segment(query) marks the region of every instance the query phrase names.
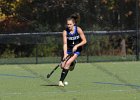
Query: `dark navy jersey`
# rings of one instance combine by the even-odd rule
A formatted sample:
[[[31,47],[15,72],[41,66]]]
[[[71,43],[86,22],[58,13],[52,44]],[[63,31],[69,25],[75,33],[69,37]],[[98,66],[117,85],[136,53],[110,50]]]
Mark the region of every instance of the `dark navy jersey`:
[[[81,38],[77,30],[77,26],[74,26],[74,33],[70,33],[69,29],[67,28],[66,27],[67,37],[67,45],[68,49],[72,49],[75,45],[80,43],[81,42]],[[79,47],[78,50],[81,51],[82,49],[82,47]]]

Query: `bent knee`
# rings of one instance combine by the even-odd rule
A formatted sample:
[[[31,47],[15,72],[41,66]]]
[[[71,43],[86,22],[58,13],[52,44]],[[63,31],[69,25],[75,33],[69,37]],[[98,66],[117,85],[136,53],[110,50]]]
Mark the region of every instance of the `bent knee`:
[[[63,68],[67,70],[69,70],[70,66],[71,63],[69,62],[67,62]]]
[[[66,66],[62,69],[69,70],[69,66]]]

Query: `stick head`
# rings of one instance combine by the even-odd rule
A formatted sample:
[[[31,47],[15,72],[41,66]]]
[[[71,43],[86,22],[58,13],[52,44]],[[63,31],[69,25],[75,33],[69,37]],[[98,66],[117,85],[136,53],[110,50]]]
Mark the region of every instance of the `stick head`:
[[[50,74],[48,74],[47,77],[48,79],[50,76]]]

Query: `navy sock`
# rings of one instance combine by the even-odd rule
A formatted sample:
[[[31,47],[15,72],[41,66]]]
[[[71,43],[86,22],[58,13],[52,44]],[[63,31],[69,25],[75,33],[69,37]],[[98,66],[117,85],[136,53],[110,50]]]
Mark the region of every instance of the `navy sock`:
[[[63,82],[67,75],[69,70],[65,69],[63,69],[61,74],[60,81],[62,81]]]

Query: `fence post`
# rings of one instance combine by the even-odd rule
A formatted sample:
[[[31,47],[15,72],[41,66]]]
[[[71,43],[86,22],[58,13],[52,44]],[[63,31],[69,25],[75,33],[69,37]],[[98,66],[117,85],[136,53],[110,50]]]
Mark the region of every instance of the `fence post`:
[[[86,46],[87,54],[87,63],[89,63],[89,42],[88,41],[90,41],[89,38],[89,34],[87,34],[87,47]]]
[[[139,41],[139,0],[136,0],[136,35],[137,33],[136,37],[137,35],[136,40],[136,59],[138,62],[139,58],[139,51],[140,53],[139,47],[140,49],[139,43],[140,39]]]
[[[38,64],[38,51],[37,44],[35,44],[36,46],[36,64]]]
[[[36,64],[38,64],[38,46],[37,37],[36,35],[36,39],[35,37],[36,41],[35,43],[36,49]]]

